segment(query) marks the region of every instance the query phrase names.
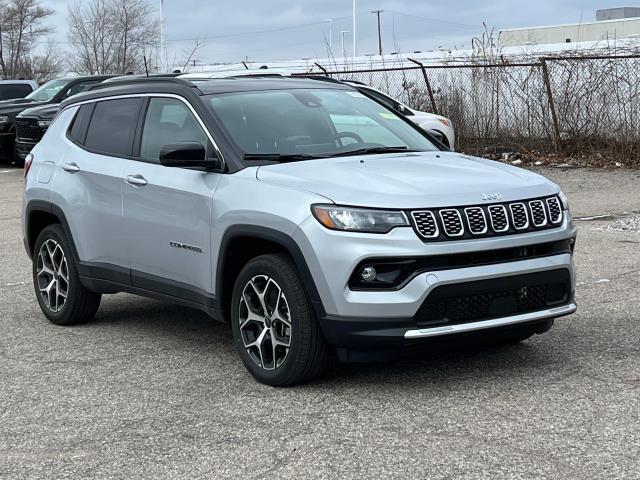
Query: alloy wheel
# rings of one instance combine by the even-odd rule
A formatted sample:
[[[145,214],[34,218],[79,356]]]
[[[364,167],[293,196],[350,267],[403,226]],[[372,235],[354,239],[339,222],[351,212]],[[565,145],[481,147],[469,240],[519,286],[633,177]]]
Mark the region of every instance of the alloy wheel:
[[[240,333],[244,347],[252,360],[260,367],[266,370],[275,370],[283,364],[288,355],[291,344],[291,321],[289,305],[282,289],[274,279],[265,275],[258,275],[250,279],[246,284],[243,289],[239,304],[239,313]]]
[[[53,239],[49,238],[43,242],[38,253],[36,275],[36,282],[39,293],[44,303],[49,310],[55,313],[59,312],[65,307],[69,289],[69,279],[68,266],[65,254],[60,244]]]

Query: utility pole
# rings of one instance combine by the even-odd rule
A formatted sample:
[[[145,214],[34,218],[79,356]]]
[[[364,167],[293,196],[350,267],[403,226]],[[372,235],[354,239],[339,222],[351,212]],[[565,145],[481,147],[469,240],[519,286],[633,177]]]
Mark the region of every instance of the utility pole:
[[[382,56],[383,54],[381,35],[381,25],[380,14],[384,11],[379,9],[371,12],[372,14],[376,14],[377,18],[377,26],[379,45],[379,55]]]
[[[352,22],[353,45],[353,57],[357,57],[357,47],[356,22],[357,9],[356,6],[356,0],[353,0]]]

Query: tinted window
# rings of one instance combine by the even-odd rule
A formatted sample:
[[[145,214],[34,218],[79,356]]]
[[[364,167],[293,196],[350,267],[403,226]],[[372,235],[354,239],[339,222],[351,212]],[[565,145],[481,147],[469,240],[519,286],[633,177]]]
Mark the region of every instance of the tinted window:
[[[69,132],[69,135],[71,139],[79,143],[84,143],[87,125],[91,115],[93,108],[94,104],[86,104],[81,106],[76,114]]]
[[[96,103],[91,119],[84,144],[88,148],[102,153],[119,156],[127,156],[131,154],[132,144],[137,122],[138,114],[142,100],[138,98],[125,98],[127,99],[109,100]]]
[[[32,90],[31,86],[27,84],[6,84],[0,86],[0,90],[2,93],[2,98],[4,99],[23,98],[33,91]]]
[[[366,93],[389,108],[394,110],[398,110],[398,103],[390,98],[374,90],[367,89],[363,89]]]
[[[183,102],[175,99],[159,98],[154,98],[150,100],[143,129],[140,152],[140,157],[146,160],[157,161],[162,147],[169,144],[184,142],[198,142],[207,148],[208,138],[191,111]]]
[[[65,99],[73,95],[80,93],[84,91],[90,86],[95,84],[99,82],[96,80],[89,80],[91,81],[80,82],[71,86],[65,95]]]

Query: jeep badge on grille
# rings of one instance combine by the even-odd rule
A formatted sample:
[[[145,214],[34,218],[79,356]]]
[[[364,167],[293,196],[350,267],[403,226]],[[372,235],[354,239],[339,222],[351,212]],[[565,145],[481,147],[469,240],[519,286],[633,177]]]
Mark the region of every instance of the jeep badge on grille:
[[[484,201],[497,201],[502,199],[502,197],[500,193],[484,193],[482,197],[483,202]]]

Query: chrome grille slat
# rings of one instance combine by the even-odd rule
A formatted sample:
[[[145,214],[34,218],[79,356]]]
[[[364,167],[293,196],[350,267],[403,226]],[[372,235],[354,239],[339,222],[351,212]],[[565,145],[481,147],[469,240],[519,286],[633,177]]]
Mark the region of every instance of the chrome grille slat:
[[[529,201],[529,205],[531,216],[532,222],[535,227],[543,227],[547,225],[547,216],[544,204],[541,200],[533,200]]]
[[[425,241],[445,241],[449,239],[470,239],[484,237],[520,234],[527,232],[558,227],[562,225],[564,212],[561,200],[556,194],[552,196],[520,201],[453,207],[447,207],[408,211],[408,215],[412,220],[412,224],[418,236]]]
[[[527,211],[526,205],[520,201],[515,203],[511,203],[509,206],[511,212],[512,222],[515,229],[520,230],[526,230],[529,226],[529,217]]]
[[[431,239],[439,237],[439,230],[436,218],[432,211],[424,210],[426,211],[413,211],[411,214],[418,232],[422,237]]]
[[[549,219],[552,224],[558,224],[562,222],[562,209],[560,201],[557,197],[551,197],[546,199],[547,206],[549,211]]]
[[[505,232],[509,230],[509,223],[506,209],[504,205],[492,205],[488,207],[491,224],[492,229],[497,233]]]
[[[462,221],[462,217],[459,210],[455,209],[445,209],[438,211],[442,222],[444,232],[450,237],[458,237],[464,235],[464,226]]]
[[[464,209],[465,214],[467,221],[467,225],[470,232],[474,235],[481,235],[486,233],[488,229],[485,213],[481,207],[470,207]]]

